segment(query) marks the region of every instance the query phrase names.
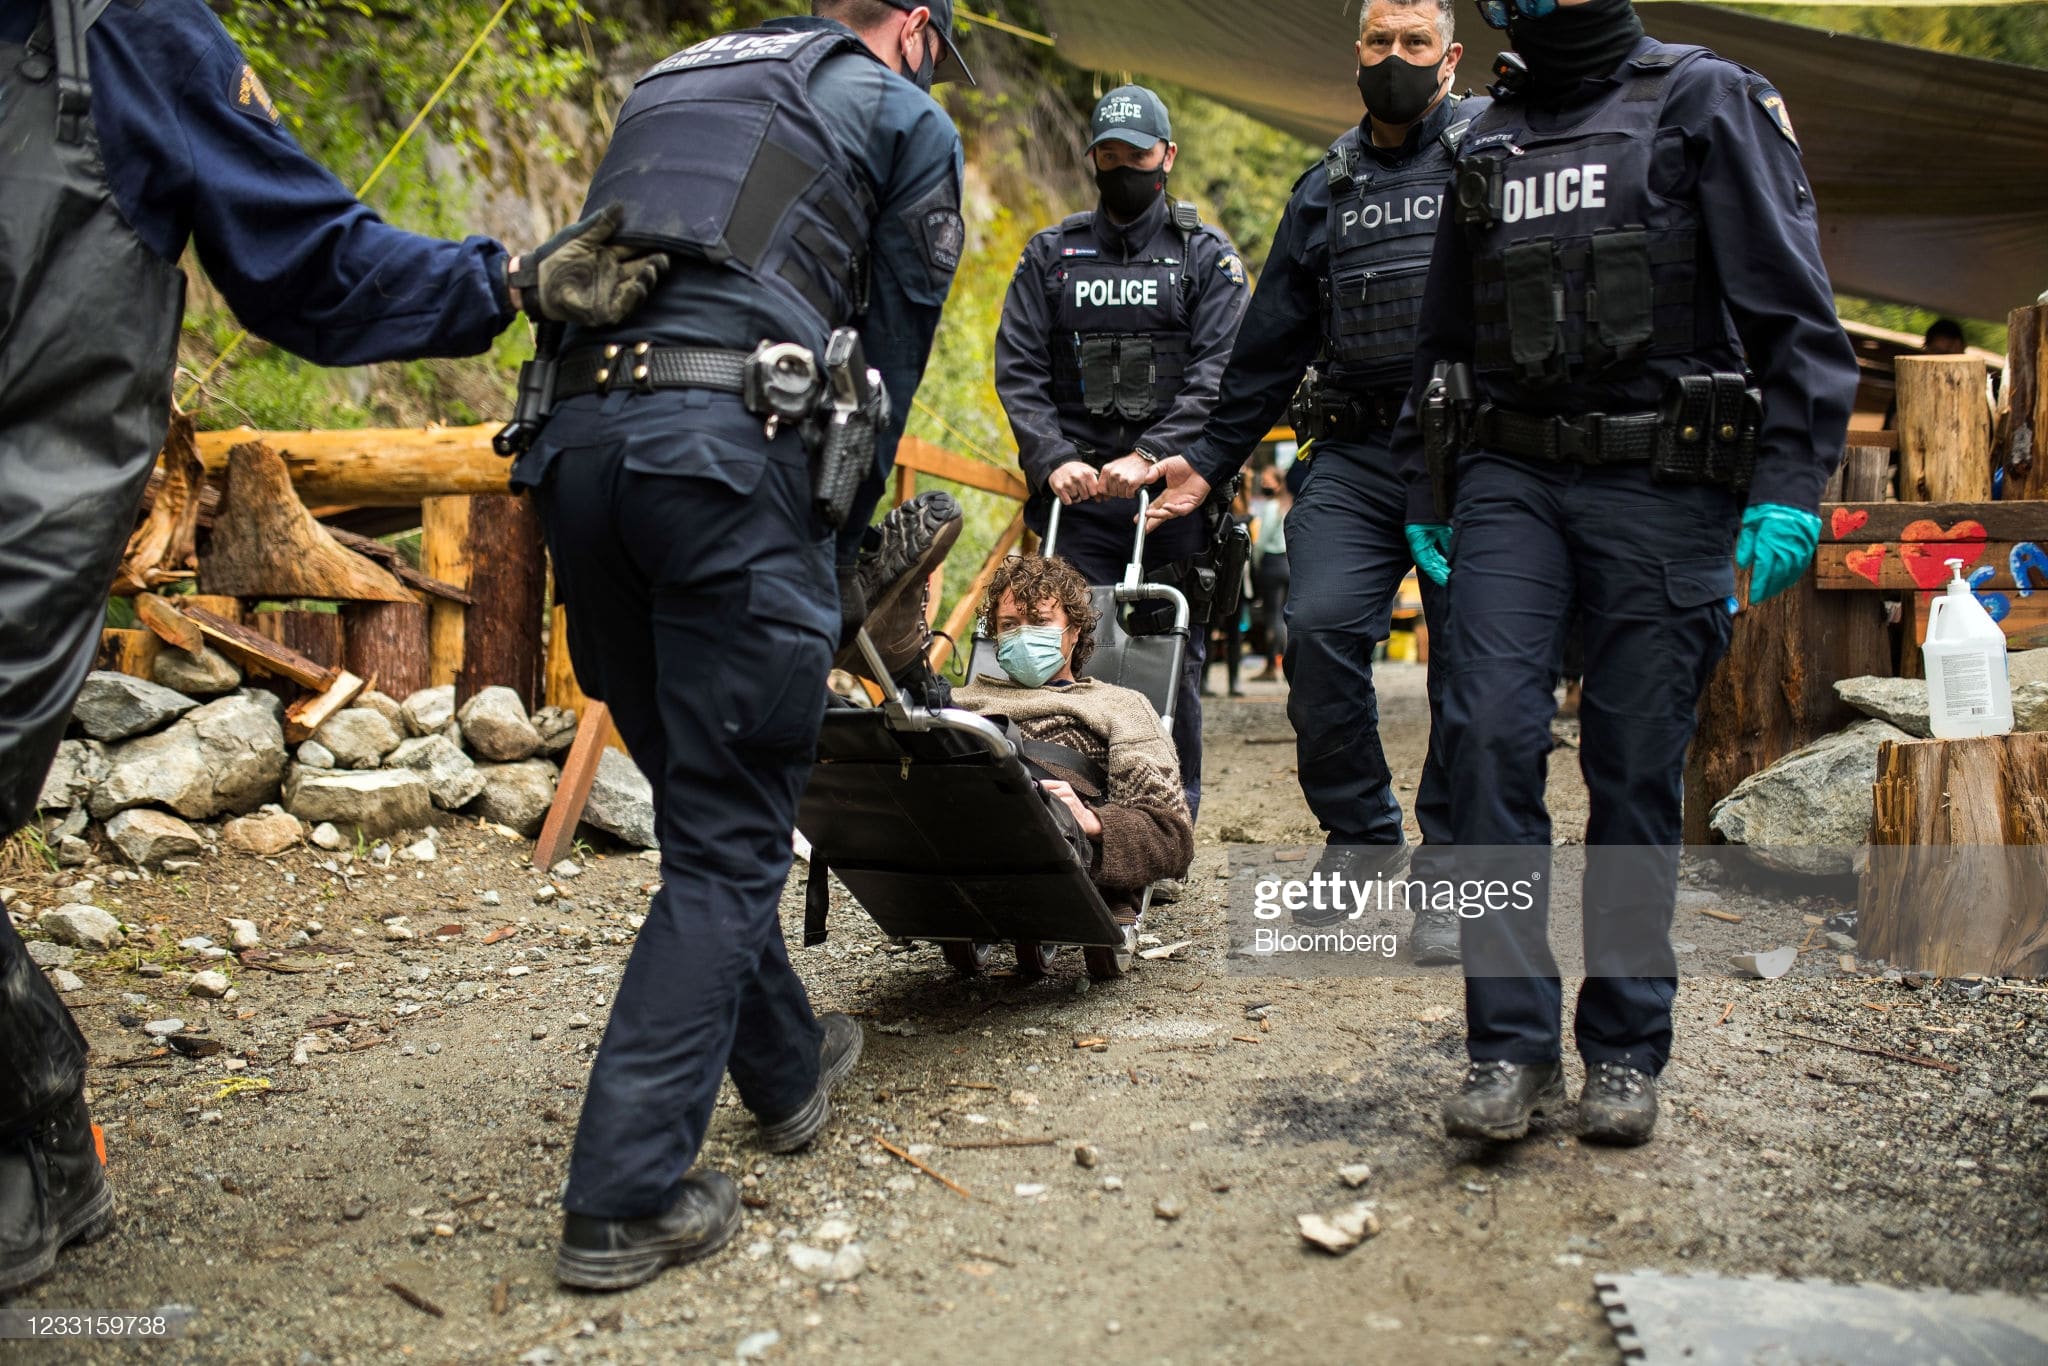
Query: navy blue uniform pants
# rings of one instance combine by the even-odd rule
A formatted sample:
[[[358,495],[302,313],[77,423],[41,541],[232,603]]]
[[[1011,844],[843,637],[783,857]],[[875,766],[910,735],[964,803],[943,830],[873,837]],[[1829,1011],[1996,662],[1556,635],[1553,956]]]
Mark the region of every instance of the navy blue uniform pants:
[[[1381,741],[1372,666],[1374,651],[1390,635],[1393,600],[1414,561],[1404,535],[1405,485],[1394,473],[1383,435],[1368,443],[1318,442],[1286,523],[1290,580],[1284,670],[1290,686],[1288,714],[1296,734],[1299,779],[1306,801],[1333,844],[1402,844],[1403,817]],[[1432,639],[1427,684],[1432,722],[1430,743],[1417,791],[1416,816],[1426,843],[1442,843],[1450,837],[1449,791],[1439,745],[1443,658],[1451,647],[1446,595],[1428,576],[1417,575]]]
[[[1121,583],[1135,544],[1137,501],[1133,499],[1085,502],[1062,508],[1054,552],[1077,568],[1091,585]],[[1200,691],[1207,646],[1207,625],[1193,619],[1175,710],[1173,737],[1191,819],[1198,814],[1201,793],[1202,723]],[[1194,514],[1165,523],[1146,539],[1143,567],[1148,574],[1203,552],[1203,516]]]
[[[1588,869],[1583,886],[1588,973],[1575,1008],[1576,1048],[1588,1062],[1620,1062],[1656,1075],[1669,1059],[1675,975],[1668,943],[1682,830],[1682,771],[1701,691],[1728,646],[1738,501],[1726,488],[1655,485],[1646,466],[1544,466],[1481,452],[1463,461],[1454,518],[1451,589],[1456,635],[1443,709],[1453,790],[1455,844],[1483,857],[1482,845],[1550,848],[1553,830],[1544,797],[1563,630],[1575,593],[1583,623],[1584,665],[1580,761],[1589,792]],[[1527,1064],[1561,1056],[1561,981],[1548,944],[1548,877],[1530,909],[1463,920],[1469,1056]]]
[[[777,912],[790,864],[797,801],[810,773],[838,615],[831,542],[811,510],[807,461],[793,433],[768,444],[760,465],[731,460],[713,478],[638,473],[583,415],[557,414],[547,436],[564,444],[538,494],[580,686],[607,703],[622,738],[654,789],[663,878],[628,962],[588,1084],[564,1204],[571,1213],[614,1218],[649,1217],[670,1207],[701,1146],[723,1076],[729,1072],[747,1109],[771,1122],[806,1103],[817,1082],[820,1032],[786,951]]]

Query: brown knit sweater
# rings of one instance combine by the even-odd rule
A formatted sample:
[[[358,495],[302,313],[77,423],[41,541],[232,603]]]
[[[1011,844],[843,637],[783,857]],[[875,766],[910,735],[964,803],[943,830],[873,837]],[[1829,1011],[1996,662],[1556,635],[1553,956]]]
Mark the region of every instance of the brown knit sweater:
[[[1156,880],[1184,877],[1194,857],[1194,837],[1173,747],[1145,696],[1136,691],[1086,678],[1066,687],[1023,688],[1008,680],[982,676],[953,692],[953,705],[981,714],[1008,716],[1028,738],[1072,747],[1100,763],[1108,774],[1108,792],[1098,794],[1081,776],[1048,764],[1044,767],[1071,782],[1104,826],[1091,876],[1108,893],[1136,893]]]

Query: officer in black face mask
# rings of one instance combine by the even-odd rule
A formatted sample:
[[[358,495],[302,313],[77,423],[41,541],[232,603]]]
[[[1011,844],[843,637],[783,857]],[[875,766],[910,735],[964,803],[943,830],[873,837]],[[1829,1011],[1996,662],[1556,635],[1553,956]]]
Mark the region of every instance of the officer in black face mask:
[[[1637,1144],[1652,1135],[1657,1077],[1671,1053],[1675,963],[1668,939],[1681,831],[1681,774],[1700,692],[1728,644],[1738,564],[1751,568],[1749,600],[1761,601],[1797,579],[1815,551],[1819,490],[1840,458],[1857,375],[1819,254],[1814,205],[1784,101],[1764,78],[1705,50],[1646,38],[1629,0],[1482,0],[1488,23],[1507,28],[1527,73],[1505,59],[1494,105],[1468,129],[1455,172],[1455,208],[1438,231],[1424,297],[1411,400],[1393,443],[1409,480],[1408,518],[1427,570],[1450,581],[1456,664],[1443,701],[1461,878],[1538,876],[1532,905],[1463,921],[1470,1069],[1443,1112],[1450,1135],[1500,1140],[1524,1136],[1532,1116],[1563,1105],[1560,975],[1547,943],[1549,820],[1543,796],[1562,628],[1575,597],[1583,620],[1582,767],[1589,792],[1584,908],[1588,961],[1573,1031],[1587,1074],[1579,1112],[1585,1139]],[[1461,387],[1452,366],[1468,367],[1475,395],[1461,454],[1439,439],[1427,453],[1420,420]]]
[[[1165,188],[1176,157],[1167,109],[1154,91],[1129,85],[1106,94],[1094,112],[1090,150],[1101,195],[1100,210],[1076,214],[1033,238],[1018,265],[996,340],[996,386],[1016,436],[1040,529],[1050,497],[1065,504],[1055,553],[1072,562],[1093,585],[1117,582],[1129,558],[1135,529],[1135,491],[1155,462],[1192,444],[1207,417],[1249,297],[1247,273],[1227,237],[1202,223],[1193,205],[1169,199]],[[1195,629],[1176,708],[1174,737],[1191,814],[1199,807],[1201,762],[1200,681],[1207,606],[1192,592]],[[1189,519],[1148,540],[1144,562],[1149,575],[1190,587],[1202,581],[1190,568],[1212,542],[1202,519]]]
[[[1379,737],[1372,667],[1374,649],[1390,632],[1393,597],[1414,561],[1403,531],[1407,491],[1387,445],[1409,382],[1423,279],[1459,137],[1488,101],[1450,95],[1462,48],[1452,40],[1451,0],[1375,0],[1365,8],[1356,52],[1366,117],[1296,183],[1203,438],[1158,468],[1168,491],[1157,510],[1166,517],[1192,506],[1235,473],[1281,416],[1312,361],[1318,369],[1297,419],[1298,434],[1308,443],[1308,477],[1286,522],[1292,572],[1286,669],[1302,790],[1329,838],[1323,871],[1352,874],[1404,841],[1403,816]],[[1416,819],[1428,844],[1449,839],[1449,793],[1434,735],[1416,795]],[[1417,916],[1409,949],[1424,964],[1458,961],[1455,913],[1425,909]],[[1432,638],[1429,690],[1433,721],[1449,642],[1444,594],[1426,577],[1421,586]]]

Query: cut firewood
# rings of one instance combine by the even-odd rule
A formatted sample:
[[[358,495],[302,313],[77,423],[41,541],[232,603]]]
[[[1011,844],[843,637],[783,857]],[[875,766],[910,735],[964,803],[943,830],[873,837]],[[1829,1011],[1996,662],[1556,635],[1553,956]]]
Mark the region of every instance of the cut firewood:
[[[162,453],[162,479],[144,520],[130,538],[111,592],[121,596],[150,590],[166,582],[190,578],[195,562],[195,542],[206,475],[195,449],[193,422],[183,413],[174,411]]]
[[[190,653],[197,653],[205,642],[199,628],[165,599],[153,593],[139,593],[134,601],[137,619],[164,642]]]
[[[298,500],[282,458],[264,444],[251,442],[236,446],[230,454],[227,492],[200,569],[203,591],[249,597],[416,602],[416,597],[386,570],[370,560],[341,546]]]
[[[366,688],[365,679],[344,670],[337,673],[332,683],[320,694],[303,696],[286,709],[284,730],[287,741],[296,744],[309,739],[328,719],[354,701]]]
[[[102,632],[95,668],[104,671],[118,672],[144,679],[150,678],[155,659],[162,645],[156,635],[149,630],[105,628]]]
[[[214,647],[244,667],[286,679],[305,688],[324,692],[337,680],[340,670],[323,666],[300,653],[202,608],[181,609]]]

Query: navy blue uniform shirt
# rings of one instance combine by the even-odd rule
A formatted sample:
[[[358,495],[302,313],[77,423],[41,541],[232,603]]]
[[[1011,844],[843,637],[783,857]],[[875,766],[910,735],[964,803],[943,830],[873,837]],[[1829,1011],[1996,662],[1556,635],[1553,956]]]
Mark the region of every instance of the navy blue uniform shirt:
[[[1835,314],[1832,291],[1820,254],[1813,197],[1796,144],[1763,102],[1775,94],[1760,75],[1725,59],[1706,55],[1674,72],[1661,118],[1651,189],[1660,196],[1696,202],[1702,227],[1701,278],[1717,283],[1721,299],[1763,396],[1763,422],[1749,501],[1816,510],[1822,488],[1841,457],[1857,382],[1853,349]],[[1410,397],[1394,436],[1394,455],[1409,484],[1409,522],[1438,522],[1413,407],[1438,361],[1470,361],[1474,353],[1472,259],[1454,215],[1447,215],[1439,227],[1427,283]],[[1695,357],[1654,359],[1619,392],[1615,386],[1561,386],[1552,410],[1567,413],[1656,409],[1674,378],[1706,369]],[[1558,107],[1535,106],[1530,117],[1539,131],[1570,124],[1587,101],[1612,89],[1616,76],[1587,80]],[[1480,399],[1520,407],[1513,396],[1493,391],[1482,378]],[[1631,60],[1657,43],[1645,36],[1630,54]]]
[[[1322,158],[1300,177],[1286,206],[1221,385],[1221,393],[1199,442],[1184,453],[1193,469],[1214,488],[1235,475],[1285,412],[1307,369],[1321,353],[1328,333],[1321,294],[1330,275],[1328,236],[1330,185]],[[1361,133],[1360,146],[1366,156],[1389,168],[1406,163],[1440,137],[1452,123],[1474,118],[1491,102],[1481,97],[1454,102],[1447,99],[1410,127],[1400,149],[1373,146],[1369,128]]]
[[[394,229],[302,150],[284,127],[259,78],[203,0],[114,0],[90,31],[86,56],[93,88],[91,111],[113,198],[142,241],[165,260],[176,262],[190,240],[206,272],[243,324],[257,335],[321,365],[348,366],[390,359],[469,355],[484,351],[515,316],[503,283],[504,247],[484,237],[449,242]],[[41,0],[0,0],[0,41],[25,42],[47,9]]]

